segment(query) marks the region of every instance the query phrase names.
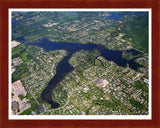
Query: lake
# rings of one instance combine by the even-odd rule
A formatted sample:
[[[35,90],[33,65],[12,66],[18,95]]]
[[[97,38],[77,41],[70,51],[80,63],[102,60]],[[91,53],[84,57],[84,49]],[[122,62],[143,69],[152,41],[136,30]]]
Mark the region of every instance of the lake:
[[[123,58],[122,57],[122,51],[115,50],[117,51],[110,50],[104,47],[105,48],[99,48],[97,44],[90,43],[86,44],[75,43],[63,42],[52,42],[45,38],[40,38],[42,39],[38,39],[36,42],[32,43],[26,43],[29,45],[35,45],[40,47],[47,51],[54,50],[66,50],[68,53],[58,64],[56,68],[56,73],[54,77],[50,80],[47,86],[43,91],[41,95],[41,97],[44,101],[49,103],[50,105],[51,103],[51,108],[56,108],[60,106],[61,105],[57,103],[52,100],[52,93],[55,86],[62,80],[63,80],[67,73],[68,73],[74,69],[68,62],[70,58],[71,58],[73,54],[81,50],[87,50],[91,51],[94,49],[98,49],[103,57],[107,60],[115,62],[116,64],[120,66],[125,67],[127,64],[128,63],[130,68],[136,70],[142,65],[140,65],[134,61],[134,59],[128,61]],[[126,50],[127,52],[131,52],[135,55],[137,54],[141,54],[140,52],[133,49],[131,50]]]
[[[134,13],[128,12],[123,13],[117,12],[110,12],[110,14],[109,12],[110,16],[106,16],[110,19],[115,20],[119,20],[119,19],[124,17],[126,15],[134,15],[139,14],[137,15],[141,15],[145,12],[132,12]]]

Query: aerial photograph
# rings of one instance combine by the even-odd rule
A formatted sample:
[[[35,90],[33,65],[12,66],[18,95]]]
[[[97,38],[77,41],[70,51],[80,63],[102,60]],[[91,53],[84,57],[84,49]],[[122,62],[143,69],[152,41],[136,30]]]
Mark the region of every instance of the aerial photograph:
[[[10,51],[11,51],[10,62],[10,101],[10,111],[12,116],[18,115],[31,115],[35,116],[46,115],[116,115],[149,115],[149,95],[150,89],[149,54],[149,11],[137,11],[133,10],[127,11],[108,11],[100,10],[96,11],[78,10],[56,10],[49,11],[32,10],[24,11],[22,9],[18,11],[16,10],[11,10],[11,20],[10,24],[11,28]]]

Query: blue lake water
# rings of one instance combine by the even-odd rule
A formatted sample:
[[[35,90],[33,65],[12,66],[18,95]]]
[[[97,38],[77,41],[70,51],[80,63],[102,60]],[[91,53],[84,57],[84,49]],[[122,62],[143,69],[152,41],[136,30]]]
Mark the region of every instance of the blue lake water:
[[[18,21],[15,21],[13,18],[12,20],[12,26],[16,25],[17,23],[18,25]]]
[[[20,36],[22,37],[17,37],[16,40],[22,42],[26,41],[27,40],[23,37],[25,36]]]
[[[119,20],[119,19],[124,17],[126,15],[133,15],[137,14],[141,15],[145,12],[139,12],[127,13],[127,11],[124,15],[124,13],[110,12],[110,14],[109,12],[110,16],[106,16],[110,19],[115,20]]]
[[[13,33],[19,33],[15,30],[12,30]]]
[[[67,11],[67,14],[71,14],[76,13],[76,11]]]
[[[97,44],[91,44],[93,43],[85,44],[76,43],[62,42],[52,42],[45,38],[42,38],[33,43],[28,43],[28,45],[35,45],[40,47],[47,51],[56,50],[66,50],[68,53],[58,64],[56,68],[56,73],[54,77],[50,80],[47,86],[43,91],[41,95],[41,97],[42,99],[50,104],[52,108],[56,108],[60,106],[61,105],[57,103],[52,100],[52,92],[54,88],[60,81],[64,79],[65,75],[74,69],[68,62],[72,55],[78,51],[83,50],[87,50],[91,51],[94,49],[96,49],[100,51],[101,55],[102,56],[106,59],[110,61],[113,61],[120,66],[125,67],[127,64],[128,63],[130,68],[137,70],[137,68],[141,66],[134,61],[134,59],[128,61],[123,58],[122,57],[122,51],[116,51],[110,50],[104,47],[105,48],[99,48]],[[133,49],[131,50],[127,50],[127,52],[131,52],[135,55],[136,54],[141,54],[140,52]]]

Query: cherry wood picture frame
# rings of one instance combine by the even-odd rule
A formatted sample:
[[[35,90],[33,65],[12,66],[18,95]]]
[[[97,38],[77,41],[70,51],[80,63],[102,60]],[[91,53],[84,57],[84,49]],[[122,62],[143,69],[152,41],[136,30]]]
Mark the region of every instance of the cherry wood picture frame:
[[[141,128],[139,127],[146,128],[159,128],[160,126],[160,81],[160,51],[159,53],[160,43],[159,39],[160,33],[159,34],[160,26],[160,0],[132,0],[134,1],[128,0],[30,0],[32,1],[24,0],[13,0],[15,1],[7,0],[0,0],[0,128],[33,128],[44,128],[42,127],[49,128],[53,127],[60,128],[68,128],[66,127],[72,128],[76,127],[81,128],[86,128],[84,127],[91,128],[89,127],[95,128],[117,127],[119,128],[134,127]],[[9,19],[9,8],[93,8],[91,9],[98,8],[103,8],[107,9],[114,8],[125,8],[129,9],[136,8],[148,8],[152,9],[152,63],[152,91],[152,119],[150,120],[111,120],[42,120],[44,119],[38,120],[9,120],[8,115],[9,110],[8,109],[8,87],[9,83],[8,78],[8,55],[9,27],[8,23]]]

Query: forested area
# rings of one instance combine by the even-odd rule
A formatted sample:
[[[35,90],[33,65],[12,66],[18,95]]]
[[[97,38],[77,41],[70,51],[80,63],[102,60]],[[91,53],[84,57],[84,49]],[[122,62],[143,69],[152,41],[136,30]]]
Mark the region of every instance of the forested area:
[[[127,21],[125,24],[125,28],[121,31],[126,34],[122,37],[125,39],[129,40],[131,39],[132,44],[133,42],[133,47],[134,47],[146,53],[148,52],[148,31],[149,33],[148,26],[148,13],[145,13],[141,15],[137,15],[135,19],[131,21]]]

